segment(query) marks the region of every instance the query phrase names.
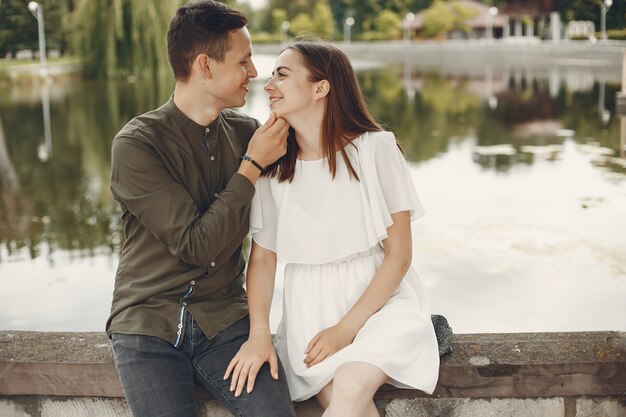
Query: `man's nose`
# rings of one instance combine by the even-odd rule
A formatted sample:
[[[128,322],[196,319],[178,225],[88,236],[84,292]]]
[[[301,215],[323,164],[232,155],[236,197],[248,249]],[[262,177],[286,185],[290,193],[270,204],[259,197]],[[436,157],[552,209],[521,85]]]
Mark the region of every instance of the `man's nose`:
[[[250,65],[250,67],[248,72],[249,78],[256,78],[258,74],[257,70],[253,62],[251,62]]]

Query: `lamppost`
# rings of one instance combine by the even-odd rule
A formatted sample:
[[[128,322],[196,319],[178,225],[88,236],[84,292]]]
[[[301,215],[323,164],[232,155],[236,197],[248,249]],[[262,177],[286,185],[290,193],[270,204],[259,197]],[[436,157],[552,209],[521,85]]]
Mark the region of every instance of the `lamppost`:
[[[344,24],[344,42],[349,43],[350,43],[351,39],[351,27],[355,24],[355,20],[354,18],[350,16],[345,19]]]
[[[46,63],[46,50],[45,39],[44,24],[43,7],[38,3],[34,1],[28,2],[28,9],[38,21],[39,48],[40,63],[42,67],[42,71],[44,70]]]
[[[602,35],[601,37],[603,41],[607,41],[606,24],[606,15],[608,11],[608,9],[612,6],[613,0],[603,0],[601,10],[601,31]]]
[[[487,38],[490,40],[494,39],[493,38],[493,21],[495,17],[498,13],[498,9],[495,7],[490,7],[488,10],[488,19],[487,21],[488,25]]]
[[[287,42],[287,31],[289,30],[290,26],[290,22],[286,21],[284,21],[281,23],[280,34],[281,43],[284,44]]]
[[[408,12],[405,17],[406,26],[405,28],[404,37],[404,41],[406,42],[410,42],[411,38],[412,26],[412,24],[415,18],[415,14],[411,12]]]

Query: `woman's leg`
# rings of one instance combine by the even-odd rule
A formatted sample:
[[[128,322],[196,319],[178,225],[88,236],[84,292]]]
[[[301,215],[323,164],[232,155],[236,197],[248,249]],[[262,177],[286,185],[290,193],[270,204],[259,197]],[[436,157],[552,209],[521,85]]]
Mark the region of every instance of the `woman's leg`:
[[[330,405],[331,398],[332,392],[332,383],[333,385],[332,379],[316,396],[317,399],[321,406],[325,409]]]
[[[361,417],[365,416],[370,417],[378,417],[379,414],[373,401],[373,397],[379,387],[388,380],[388,376],[376,366],[362,362],[350,362],[340,366],[332,382],[329,405],[323,415],[325,417]]]

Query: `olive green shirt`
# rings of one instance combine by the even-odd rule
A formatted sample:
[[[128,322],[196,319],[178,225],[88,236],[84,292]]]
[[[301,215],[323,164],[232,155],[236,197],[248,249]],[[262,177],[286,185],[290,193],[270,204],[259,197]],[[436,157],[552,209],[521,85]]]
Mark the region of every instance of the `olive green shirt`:
[[[199,125],[187,117],[176,107],[172,98],[161,107],[131,120],[115,137],[112,144],[111,192],[121,206],[126,235],[116,275],[111,313],[106,325],[107,334],[118,333],[157,336],[177,346],[184,332],[185,316],[189,311],[209,339],[247,315],[247,302],[243,287],[245,262],[242,257],[242,242],[248,232],[250,207],[255,188],[247,178],[236,172],[249,141],[259,124],[256,120],[231,110],[225,110],[208,126]]]

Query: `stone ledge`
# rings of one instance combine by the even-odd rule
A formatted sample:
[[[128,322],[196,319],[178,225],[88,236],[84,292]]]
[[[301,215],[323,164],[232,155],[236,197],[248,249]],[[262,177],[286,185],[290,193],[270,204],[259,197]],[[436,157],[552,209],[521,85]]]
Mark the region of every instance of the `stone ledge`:
[[[576,333],[465,334],[452,336],[452,353],[442,357],[439,382],[433,398],[538,398],[547,397],[626,396],[626,332],[585,332]],[[0,396],[10,397],[19,396],[109,397],[123,398],[113,361],[109,341],[104,333],[59,333],[1,331],[0,336]],[[378,399],[408,399],[429,397],[417,390],[402,390],[386,385],[377,394]],[[198,389],[198,398],[211,398],[204,390]]]
[[[520,417],[626,417],[626,404],[612,397],[564,397],[558,398],[509,399],[473,399],[431,398],[387,400],[376,400],[379,416],[390,417],[478,417],[497,416]],[[105,398],[83,397],[76,398],[56,397],[18,397],[6,398],[0,397],[0,417],[37,417],[41,416],[56,417],[131,417],[126,402],[119,398]],[[233,417],[228,411],[214,400],[207,399],[198,401],[197,416],[202,417]],[[313,399],[302,403],[295,403],[297,417],[319,417],[323,411]]]

